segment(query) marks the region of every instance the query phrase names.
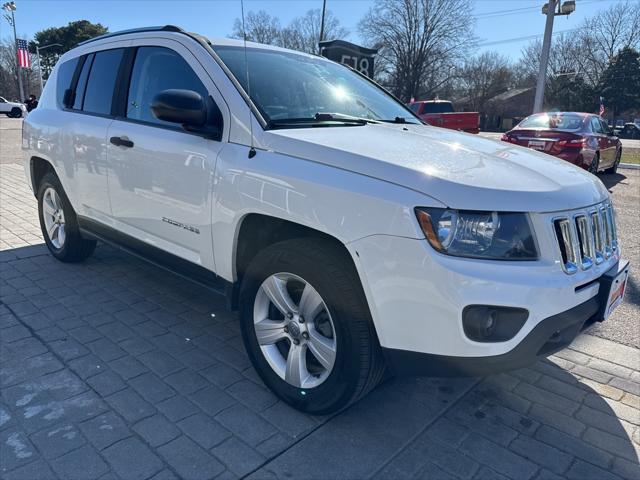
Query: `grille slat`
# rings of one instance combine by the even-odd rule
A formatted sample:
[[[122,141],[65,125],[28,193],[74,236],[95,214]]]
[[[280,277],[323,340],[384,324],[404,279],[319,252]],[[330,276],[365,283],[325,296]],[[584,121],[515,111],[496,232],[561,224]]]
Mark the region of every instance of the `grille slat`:
[[[617,236],[615,224],[615,215],[611,202],[606,202],[592,209],[572,215],[556,217],[553,219],[554,227],[563,264],[563,270],[568,274],[575,274],[579,269],[587,270],[611,257],[618,250]]]

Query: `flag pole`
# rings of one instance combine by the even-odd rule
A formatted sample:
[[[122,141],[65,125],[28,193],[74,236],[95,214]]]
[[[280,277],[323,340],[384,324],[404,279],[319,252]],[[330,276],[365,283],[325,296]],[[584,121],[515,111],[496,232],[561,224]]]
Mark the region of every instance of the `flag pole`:
[[[14,12],[15,11],[12,7],[10,10],[11,12],[13,28],[15,47],[16,48],[15,53],[15,58],[17,70],[18,83],[20,96],[19,101],[23,102],[25,98],[24,93],[23,82],[21,72],[21,68],[18,59],[18,45],[16,29],[15,17]]]

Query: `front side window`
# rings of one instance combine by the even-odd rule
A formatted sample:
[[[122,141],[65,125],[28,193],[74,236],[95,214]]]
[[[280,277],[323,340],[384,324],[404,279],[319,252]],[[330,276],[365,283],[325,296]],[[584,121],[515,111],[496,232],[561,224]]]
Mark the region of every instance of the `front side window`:
[[[110,115],[114,89],[124,49],[115,49],[111,50],[101,51],[96,53],[91,68],[84,97],[83,111],[96,114]]]
[[[603,120],[599,119],[600,125],[601,125],[601,129],[603,133],[609,133],[610,131],[610,129],[608,125]]]
[[[6,103],[6,100],[2,97],[0,97],[0,103]]]
[[[59,105],[63,107],[64,94],[67,89],[70,89],[74,74],[80,57],[76,57],[61,64],[58,68],[56,86],[56,97]]]
[[[208,91],[188,63],[175,51],[162,47],[140,47],[137,51],[132,73],[128,96],[126,114],[127,118],[151,123],[176,127],[175,123],[168,122],[157,119],[153,114],[150,107],[155,96],[166,89],[182,89],[196,91],[206,100],[208,96]]]
[[[604,131],[599,121],[596,117],[592,117],[591,122],[591,127],[593,132],[596,133],[604,133]]]
[[[310,120],[307,124],[302,123],[297,126],[312,126],[314,119],[330,114],[336,118],[341,116],[383,121],[394,121],[397,117],[406,118],[407,123],[421,123],[407,108],[381,89],[345,67],[324,59],[285,51],[254,48],[248,48],[246,52],[247,62],[245,62],[245,51],[242,47],[218,46],[213,48],[246,92],[250,92],[251,98],[267,122],[272,126],[298,120]],[[247,65],[248,63],[249,87],[247,83]]]

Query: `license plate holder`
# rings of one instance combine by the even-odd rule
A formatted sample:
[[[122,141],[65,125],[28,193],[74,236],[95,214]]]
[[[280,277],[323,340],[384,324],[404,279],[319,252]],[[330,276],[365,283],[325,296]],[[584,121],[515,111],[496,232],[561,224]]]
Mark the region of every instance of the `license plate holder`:
[[[544,151],[546,147],[546,143],[545,141],[531,140],[528,143],[528,147],[532,149],[540,151]]]
[[[599,317],[599,321],[605,321],[611,314],[623,301],[627,285],[629,270],[629,261],[619,261],[621,262],[603,276],[600,281],[600,288],[601,308]]]

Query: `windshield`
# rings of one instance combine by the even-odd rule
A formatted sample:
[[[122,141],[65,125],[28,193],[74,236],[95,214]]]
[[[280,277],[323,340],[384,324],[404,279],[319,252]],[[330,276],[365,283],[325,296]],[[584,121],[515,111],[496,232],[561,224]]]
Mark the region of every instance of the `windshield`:
[[[248,48],[246,53],[249,67],[250,91],[251,98],[270,125],[286,123],[293,120],[309,120],[309,123],[295,123],[299,127],[309,126],[315,123],[330,121],[339,124],[342,120],[358,118],[381,121],[420,123],[405,107],[383,91],[357,74],[340,65],[321,58],[275,50]],[[245,53],[242,47],[218,46],[213,48],[247,92],[245,62]]]
[[[520,128],[539,128],[565,130],[578,130],[582,128],[584,120],[584,116],[568,113],[542,113],[532,115],[523,120],[518,126]]]

